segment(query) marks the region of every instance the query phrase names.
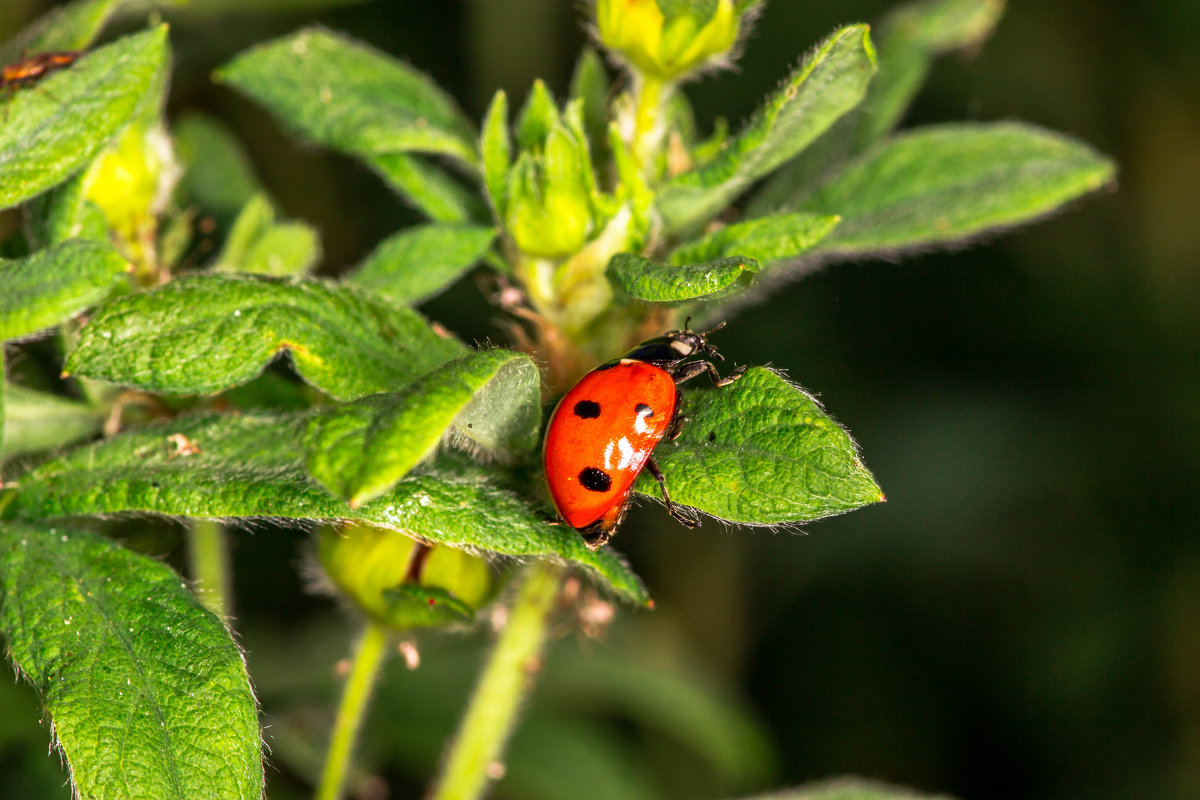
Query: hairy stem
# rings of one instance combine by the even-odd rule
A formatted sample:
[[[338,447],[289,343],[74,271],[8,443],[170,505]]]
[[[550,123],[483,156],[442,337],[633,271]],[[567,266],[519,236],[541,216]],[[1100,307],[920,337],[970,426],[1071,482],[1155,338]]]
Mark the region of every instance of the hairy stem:
[[[547,632],[550,617],[563,575],[563,567],[545,561],[529,566],[510,611],[506,626],[496,644],[473,695],[439,779],[430,795],[431,800],[474,800],[481,797],[489,781],[502,774],[501,755],[515,724],[522,699],[532,686]]]
[[[220,523],[212,520],[197,519],[192,521],[188,531],[189,560],[196,593],[202,605],[224,621],[232,610],[231,581],[225,528]]]
[[[388,631],[381,625],[373,621],[368,621],[356,648],[350,673],[344,688],[334,725],[325,763],[315,800],[337,800],[341,797],[357,737],[377,678],[386,659],[389,639]]]
[[[637,95],[633,141],[631,148],[635,158],[640,166],[643,176],[653,176],[656,170],[655,163],[662,146],[663,130],[662,109],[671,92],[671,85],[659,79],[642,75]]]

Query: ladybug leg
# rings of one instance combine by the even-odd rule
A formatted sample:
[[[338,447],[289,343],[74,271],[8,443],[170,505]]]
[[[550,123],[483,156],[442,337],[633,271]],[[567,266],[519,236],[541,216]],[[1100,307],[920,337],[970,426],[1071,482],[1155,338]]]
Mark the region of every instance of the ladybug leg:
[[[665,434],[665,438],[669,441],[674,441],[681,433],[684,425],[689,422],[691,418],[684,415],[676,414],[671,426]]]
[[[707,372],[716,387],[720,388],[728,385],[736,381],[745,373],[746,369],[744,365],[736,367],[728,376],[722,378],[715,365],[708,361],[694,361],[681,365],[673,374],[677,385],[693,378],[703,373]]]
[[[688,528],[697,528],[700,524],[700,520],[690,513],[685,511],[670,499],[666,485],[665,477],[652,457],[646,463],[646,467],[659,484],[667,511],[678,522]]]
[[[595,551],[607,544],[612,534],[611,530],[605,531],[602,530],[593,532],[580,532],[583,538],[586,546],[590,551]]]

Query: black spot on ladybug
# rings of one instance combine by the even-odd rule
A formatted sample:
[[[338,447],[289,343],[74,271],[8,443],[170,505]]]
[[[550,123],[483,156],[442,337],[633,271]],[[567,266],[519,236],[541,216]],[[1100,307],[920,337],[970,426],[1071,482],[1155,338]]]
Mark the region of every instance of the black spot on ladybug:
[[[601,407],[598,403],[588,400],[581,400],[575,404],[573,411],[574,415],[583,419],[594,419],[600,416],[601,411]]]
[[[708,441],[711,442],[715,442],[716,438],[716,436],[715,432],[710,431],[708,435]]]
[[[601,469],[594,467],[587,467],[579,472],[579,482],[587,489],[594,492],[605,492],[610,489],[612,482],[611,477]]]
[[[635,408],[635,411],[638,417],[648,418],[653,416],[653,410],[649,405],[642,403],[638,403]]]

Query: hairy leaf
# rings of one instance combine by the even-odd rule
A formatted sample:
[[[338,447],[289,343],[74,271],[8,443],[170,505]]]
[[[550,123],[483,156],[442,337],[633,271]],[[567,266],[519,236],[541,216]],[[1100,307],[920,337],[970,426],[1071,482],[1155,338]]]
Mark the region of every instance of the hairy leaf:
[[[166,27],[159,27],[125,37],[85,55],[69,67],[54,72],[32,86],[23,87],[6,100],[5,120],[0,123],[0,209],[23,202],[64,180],[93,159],[125,126],[143,99],[158,85],[166,59]]]
[[[711,296],[728,290],[747,274],[757,272],[760,266],[754,259],[738,256],[714,259],[703,263],[685,264],[668,264],[649,260],[631,253],[619,253],[610,260],[608,274],[613,283],[632,298],[647,302],[670,303]]]
[[[455,157],[468,166],[477,163],[473,127],[451,99],[426,76],[407,65],[360,42],[314,26],[245,51],[219,71],[218,76],[266,106],[290,126],[318,143],[355,155],[412,152],[436,153]]]
[[[0,46],[0,63],[7,64],[17,61],[24,55],[56,51],[85,50],[98,36],[117,8],[130,0],[79,0],[68,5],[52,9],[12,39]]]
[[[0,458],[54,449],[100,433],[106,416],[106,411],[61,396],[38,391],[14,384],[7,384],[4,388],[5,397],[2,419],[3,436],[0,440]]]
[[[303,274],[312,268],[320,258],[320,244],[316,230],[301,222],[276,223],[273,203],[262,193],[252,196],[234,222],[214,269],[219,271],[252,273],[264,275],[283,276]]]
[[[844,512],[885,499],[870,473],[860,461],[854,442],[843,428],[830,418],[813,398],[768,368],[750,368],[741,379],[725,388],[686,392],[681,411],[689,420],[676,440],[659,444],[654,457],[665,475],[672,500],[726,521],[749,524],[776,524],[806,521]],[[654,497],[661,496],[655,479],[643,473],[635,486],[638,492]]]
[[[34,198],[26,204],[26,231],[31,249],[39,249],[62,243],[72,239],[89,239],[106,243],[110,237],[108,222],[102,210],[94,203],[87,199],[87,190],[91,182],[87,170],[83,170]]]
[[[695,241],[676,248],[668,258],[671,264],[695,263],[738,256],[753,259],[765,267],[772,262],[794,258],[809,250],[831,232],[841,219],[837,216],[800,213],[785,213],[750,219],[723,227]]]
[[[974,48],[989,37],[1004,11],[1004,0],[922,0],[897,7],[880,26],[879,70],[858,113],[854,139],[855,151],[863,149],[891,131],[896,125],[925,81],[934,58],[943,53]]]
[[[389,307],[346,286],[305,278],[280,279],[238,274],[202,274],[183,278],[149,292],[120,299],[103,307],[82,330],[76,347],[67,358],[67,372],[166,394],[209,394],[250,381],[281,351],[288,351],[299,374],[311,384],[340,400],[396,389],[465,351],[458,341],[435,332],[421,315],[409,309]]]
[[[839,118],[862,100],[875,68],[874,51],[865,25],[853,25],[838,30],[818,46],[733,141],[711,161],[676,177],[664,187],[658,199],[658,206],[669,232],[693,228],[715,215],[755,181],[796,155]]]
[[[899,122],[926,78],[935,57],[948,51],[976,49],[990,34],[1004,9],[1004,0],[918,0],[897,8],[884,20],[878,31],[878,71],[869,86],[864,101],[840,120],[799,156],[770,178],[747,205],[747,213],[756,216],[800,203],[812,192],[817,181],[827,176],[847,159],[863,150],[891,131]]]
[[[439,442],[452,429],[461,436],[472,437],[473,420],[497,433],[492,449],[502,456],[510,449],[529,450],[536,441],[540,412],[540,381],[538,369],[528,356],[498,350],[477,352],[452,361],[417,380],[403,392],[373,395],[320,411],[310,420],[305,439],[310,473],[327,488],[354,506],[363,505],[386,491],[435,450]],[[494,413],[499,408],[506,412],[503,416]]]
[[[551,131],[559,122],[558,110],[544,81],[536,79],[517,118],[517,136],[519,148],[522,152],[538,150],[543,147]]]
[[[503,219],[505,214],[507,176],[512,160],[510,136],[508,126],[507,96],[503,90],[499,90],[495,95],[485,115],[480,142],[480,151],[484,177],[484,185],[492,204],[497,219]]]
[[[402,153],[383,153],[366,158],[368,165],[387,182],[387,184],[431,220],[443,222],[487,221],[490,217],[484,203],[477,193],[467,190],[446,171],[423,158]]]
[[[118,281],[123,279],[129,269],[128,263],[109,244],[91,240],[71,240],[37,252],[24,259],[0,262],[0,341],[14,339],[33,334],[58,324],[85,310],[106,297]]]
[[[492,228],[466,225],[430,224],[404,230],[388,238],[375,249],[358,269],[345,278],[348,283],[369,289],[399,304],[414,304],[440,293],[482,257],[496,236]]]
[[[550,524],[546,516],[501,482],[494,471],[446,457],[412,472],[370,504],[354,510],[316,484],[307,473],[302,442],[310,413],[274,417],[205,415],[177,420],[168,425],[141,429],[71,452],[42,466],[22,479],[9,510],[21,516],[40,519],[89,515],[142,514],[208,518],[268,518],[369,523],[430,542],[510,556],[560,558],[585,567],[626,598],[643,603],[648,599],[639,581],[617,554],[607,549],[592,553],[573,530]]]
[[[821,187],[801,208],[814,213],[842,215],[842,223],[815,248],[815,252],[839,254],[884,253],[956,242],[992,229],[1019,224],[1052,212],[1063,204],[1112,181],[1115,164],[1086,145],[1059,134],[1016,122],[985,124],[951,124],[921,128],[879,144]]]
[[[588,46],[582,52],[576,63],[571,81],[569,97],[572,101],[577,100],[581,101],[581,111],[583,127],[595,157],[595,149],[606,140],[608,121],[608,101],[610,93],[610,83],[601,56],[594,50]],[[683,97],[682,93],[676,93],[675,97]]]
[[[90,533],[5,522],[0,523],[0,620],[13,661],[36,688],[53,722],[54,735],[66,756],[76,790],[83,797],[259,799],[264,788],[255,702],[240,652],[221,622],[201,606],[170,568]]]

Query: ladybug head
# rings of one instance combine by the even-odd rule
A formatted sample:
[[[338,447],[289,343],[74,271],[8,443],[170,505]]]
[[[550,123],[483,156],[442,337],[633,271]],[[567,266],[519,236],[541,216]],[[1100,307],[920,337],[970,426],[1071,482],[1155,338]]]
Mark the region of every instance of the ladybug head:
[[[682,330],[668,331],[664,337],[669,340],[671,349],[675,351],[681,360],[696,355],[703,355],[721,361],[725,360],[715,347],[707,342],[707,336],[725,327],[726,323],[722,322],[705,332],[690,331],[687,327],[691,317],[688,317]]]

